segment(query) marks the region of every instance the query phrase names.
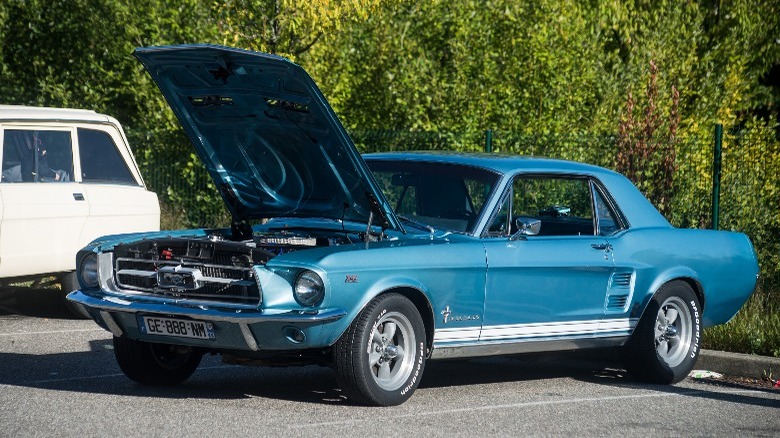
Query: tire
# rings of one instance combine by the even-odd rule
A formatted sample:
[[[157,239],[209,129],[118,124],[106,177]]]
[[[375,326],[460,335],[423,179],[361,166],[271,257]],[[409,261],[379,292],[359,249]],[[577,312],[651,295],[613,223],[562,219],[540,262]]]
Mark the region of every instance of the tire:
[[[125,338],[114,337],[113,341],[115,357],[121,369],[128,378],[140,384],[152,386],[175,385],[183,382],[193,374],[201,360],[203,354],[188,347],[165,344],[152,343]]]
[[[391,293],[381,295],[368,304],[337,342],[334,351],[334,362],[338,381],[342,391],[351,402],[374,406],[389,406],[398,405],[410,398],[420,382],[425,366],[425,354],[426,338],[424,324],[416,307],[407,299],[400,294]]]
[[[78,305],[66,299],[66,297],[69,293],[80,288],[80,286],[75,271],[64,275],[65,276],[60,277],[60,281],[62,294],[62,298],[66,307],[75,318],[79,319],[91,319],[88,313]]]
[[[652,383],[673,384],[686,378],[696,363],[699,353],[702,338],[701,327],[701,306],[698,298],[687,283],[677,281],[666,284],[653,296],[629,341],[623,348],[622,355],[628,371],[638,379]]]

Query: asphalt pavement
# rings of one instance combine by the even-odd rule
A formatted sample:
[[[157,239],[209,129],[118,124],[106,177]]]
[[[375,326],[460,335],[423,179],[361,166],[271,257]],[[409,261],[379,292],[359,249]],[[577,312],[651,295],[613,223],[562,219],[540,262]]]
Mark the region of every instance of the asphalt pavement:
[[[0,437],[53,436],[291,436],[343,437],[373,434],[392,436],[623,436],[780,436],[780,391],[738,387],[687,380],[675,386],[641,384],[628,377],[612,352],[564,353],[450,361],[430,361],[419,389],[405,405],[388,408],[354,406],[340,394],[332,370],[322,367],[263,368],[223,365],[217,356],[207,357],[191,379],[179,386],[162,388],[142,387],[123,376],[113,356],[111,336],[90,321],[70,319],[66,310],[59,308],[53,296],[39,295],[52,301],[28,308],[30,298],[10,298],[0,292]]]

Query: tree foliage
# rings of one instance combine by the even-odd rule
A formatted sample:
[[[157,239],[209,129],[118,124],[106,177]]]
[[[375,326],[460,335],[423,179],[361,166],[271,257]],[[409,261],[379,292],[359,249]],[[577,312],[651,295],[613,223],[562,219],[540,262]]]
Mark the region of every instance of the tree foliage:
[[[286,56],[293,59],[311,48],[323,35],[341,30],[347,23],[357,24],[359,20],[364,20],[380,4],[382,0],[226,0],[222,2],[215,2],[213,7],[219,28],[222,42],[227,45],[237,46]]]
[[[292,56],[314,76],[345,125],[353,131],[372,129],[428,132],[417,136],[418,143],[467,150],[480,149],[485,129],[496,130],[495,150],[517,152],[521,135],[554,145],[559,155],[617,166],[645,182],[639,185],[678,225],[707,226],[706,198],[711,189],[711,149],[688,149],[682,138],[710,138],[715,123],[724,123],[727,134],[748,126],[753,132],[751,139],[727,136],[724,147],[740,169],[765,169],[776,158],[780,101],[780,3],[767,0],[710,0],[698,2],[636,0],[610,1],[538,0],[534,2],[507,0],[182,0],[174,4],[157,0],[8,0],[0,3],[0,94],[4,103],[90,108],[116,116],[124,125],[144,173],[160,172],[162,162],[171,178],[190,186],[203,186],[204,175],[166,102],[130,52],[137,46],[189,43],[220,43]],[[199,192],[196,202],[177,184],[156,188],[166,200],[178,203],[184,213],[219,202],[211,187]],[[617,137],[618,147],[610,156],[582,140],[585,133],[608,143]],[[775,206],[779,203],[770,185],[764,185],[752,199]],[[726,216],[726,223],[759,231],[755,221],[748,225]],[[678,163],[675,181],[656,169],[672,169]]]
[[[739,117],[758,107],[778,104],[759,79],[780,61],[780,50],[775,40],[779,27],[780,6],[775,3],[743,0],[698,3],[665,1],[579,2],[571,0],[544,0],[529,2],[504,0],[434,1],[407,2],[378,10],[363,23],[327,37],[327,41],[314,47],[301,61],[313,73],[348,126],[355,128],[450,130],[504,130],[529,133],[568,132],[615,133],[625,108],[627,88],[637,97],[650,75],[650,61],[657,65],[658,115],[665,119],[670,115],[672,85],[679,91],[680,131],[701,133],[717,122],[739,123]]]
[[[663,214],[667,216],[671,213],[671,200],[675,194],[674,179],[677,169],[677,133],[679,122],[679,91],[672,85],[672,104],[668,121],[664,122],[658,114],[657,66],[651,60],[650,65],[650,75],[645,94],[645,104],[643,109],[637,109],[631,91],[629,91],[625,109],[618,128],[617,149],[615,159],[615,168],[637,184],[637,186],[659,210]],[[661,131],[662,126],[666,129]]]

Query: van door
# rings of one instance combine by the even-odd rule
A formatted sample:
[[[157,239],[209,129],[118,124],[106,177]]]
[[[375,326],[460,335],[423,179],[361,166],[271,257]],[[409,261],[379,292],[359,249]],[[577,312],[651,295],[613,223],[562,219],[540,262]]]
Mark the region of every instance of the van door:
[[[80,245],[84,246],[93,240],[103,235],[130,232],[153,231],[159,230],[159,206],[156,194],[146,190],[133,164],[132,157],[118,130],[96,126],[95,128],[77,127],[78,147],[82,189],[89,204],[90,211],[80,238]]]
[[[74,181],[73,148],[73,130],[67,127],[21,126],[4,126],[0,131],[2,142],[2,178],[0,182],[0,194],[2,198],[2,217],[0,221],[0,277],[5,278],[44,273],[69,271],[75,269],[75,254],[78,248],[78,236],[90,209],[78,184]]]

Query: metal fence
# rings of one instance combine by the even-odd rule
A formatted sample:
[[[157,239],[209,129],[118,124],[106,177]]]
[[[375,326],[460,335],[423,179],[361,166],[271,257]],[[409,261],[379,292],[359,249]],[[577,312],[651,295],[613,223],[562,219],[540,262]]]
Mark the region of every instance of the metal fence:
[[[585,162],[617,170],[628,175],[674,225],[680,227],[728,229],[746,232],[753,241],[760,259],[764,286],[776,289],[780,282],[780,214],[780,144],[774,132],[747,131],[725,132],[720,143],[713,128],[713,134],[705,137],[681,136],[671,144],[649,144],[651,152],[621,149],[620,139],[615,136],[591,135],[533,135],[496,131],[462,133],[452,132],[396,131],[371,130],[351,132],[352,138],[360,153],[398,151],[427,150],[485,152],[559,158]],[[213,184],[202,166],[185,157],[157,158],[140,165],[147,184],[159,195],[163,212],[162,228],[175,228],[199,226],[223,226],[229,224],[229,216]],[[721,158],[714,154],[718,142],[723,146]]]

